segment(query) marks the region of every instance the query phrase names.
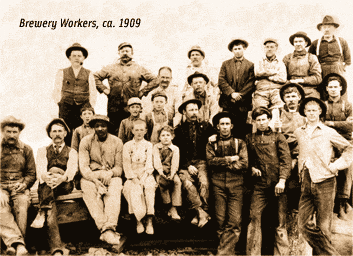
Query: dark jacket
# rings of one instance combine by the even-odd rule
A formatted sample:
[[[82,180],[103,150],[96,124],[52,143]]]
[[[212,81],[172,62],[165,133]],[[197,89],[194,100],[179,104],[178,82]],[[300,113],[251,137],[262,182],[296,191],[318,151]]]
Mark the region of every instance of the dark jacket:
[[[246,142],[248,149],[248,154],[249,168],[254,167],[260,170],[262,174],[260,177],[255,177],[255,186],[262,187],[267,187],[274,186],[278,183],[280,178],[286,179],[290,176],[291,168],[291,159],[290,150],[283,134],[279,133],[274,133],[269,127],[265,132],[258,131],[255,133],[246,135]]]
[[[352,105],[351,103],[341,99],[337,102],[333,102],[329,100],[325,102],[325,103],[327,107],[326,116],[326,121],[332,121],[335,125],[331,127],[334,129],[345,138],[348,140],[352,140],[352,135],[353,127],[352,122],[346,121],[348,117],[352,117]]]

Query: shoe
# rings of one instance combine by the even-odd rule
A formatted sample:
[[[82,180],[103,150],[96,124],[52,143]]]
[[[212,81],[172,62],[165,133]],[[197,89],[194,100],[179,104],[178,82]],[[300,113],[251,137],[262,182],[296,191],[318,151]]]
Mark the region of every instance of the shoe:
[[[24,245],[22,244],[18,244],[17,248],[16,249],[16,254],[17,256],[22,255],[27,255],[28,253],[28,252]]]
[[[146,228],[146,234],[152,235],[154,234],[154,230],[152,221],[152,217],[150,217],[149,219],[148,217]]]
[[[16,249],[14,247],[10,246],[10,248],[9,246],[5,252],[6,255],[16,255]]]
[[[178,214],[176,208],[173,206],[172,206],[169,211],[168,214],[168,216],[170,216],[172,220],[181,220],[181,218]]]
[[[31,225],[32,228],[38,228],[36,229],[43,228],[45,221],[45,212],[43,211],[39,211]]]
[[[199,211],[199,220],[200,218],[198,225],[199,228],[201,228],[207,224],[207,223],[211,218],[204,210],[200,208]]]
[[[137,221],[137,225],[136,229],[138,234],[139,234],[143,233],[145,229],[144,230],[144,226],[142,222],[141,221]]]
[[[120,240],[120,236],[117,236],[115,232],[111,230],[107,230],[103,232],[100,237],[100,240],[108,243],[114,245],[119,244]]]
[[[196,225],[198,225],[198,217],[196,216],[192,219],[191,224]]]

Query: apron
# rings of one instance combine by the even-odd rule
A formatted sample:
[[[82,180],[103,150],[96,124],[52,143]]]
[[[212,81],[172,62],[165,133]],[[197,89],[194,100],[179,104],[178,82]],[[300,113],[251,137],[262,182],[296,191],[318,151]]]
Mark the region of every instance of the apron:
[[[157,123],[155,119],[154,112],[150,113],[152,114],[153,128],[151,135],[151,137],[150,141],[153,145],[158,143],[159,141],[158,131],[164,126],[167,126],[168,124],[168,112],[164,110],[165,115],[166,119],[164,122],[161,122]]]

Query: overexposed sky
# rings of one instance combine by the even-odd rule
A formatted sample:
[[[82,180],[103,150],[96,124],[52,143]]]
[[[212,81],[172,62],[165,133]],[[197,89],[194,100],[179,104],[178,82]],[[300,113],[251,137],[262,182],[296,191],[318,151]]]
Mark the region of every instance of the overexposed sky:
[[[89,54],[83,66],[94,71],[117,60],[117,46],[122,42],[127,41],[133,45],[135,60],[156,74],[160,66],[170,66],[173,70],[173,83],[178,84],[184,83],[185,68],[189,63],[187,52],[192,45],[200,45],[206,54],[206,62],[216,70],[220,68],[222,62],[233,56],[226,47],[232,38],[241,37],[247,40],[250,44],[245,54],[246,58],[254,61],[262,55],[262,40],[267,37],[279,38],[280,50],[278,55],[282,56],[294,50],[288,39],[290,35],[298,31],[306,31],[312,41],[321,35],[316,26],[327,13],[337,17],[341,25],[338,30],[338,35],[346,39],[353,51],[353,20],[352,15],[353,1],[305,1],[301,0],[291,1],[183,1],[118,1],[114,0],[99,1],[95,0],[57,1],[44,0],[30,1],[5,0],[0,3],[1,38],[0,87],[1,98],[0,103],[0,120],[10,114],[22,119],[27,125],[20,138],[35,149],[48,143],[45,127],[50,120],[58,115],[58,107],[53,103],[52,94],[55,75],[58,69],[68,67],[70,64],[65,55],[65,50],[77,41],[88,50]],[[98,28],[70,28],[60,27],[61,19],[96,21]],[[20,27],[21,18],[27,20],[57,21],[56,29]],[[140,28],[119,27],[121,18],[141,18]],[[99,94],[96,109],[98,113],[106,114],[106,97]],[[113,21],[115,28],[103,28],[103,21]],[[350,94],[352,94],[352,86],[349,82]],[[353,81],[349,73],[348,80]]]

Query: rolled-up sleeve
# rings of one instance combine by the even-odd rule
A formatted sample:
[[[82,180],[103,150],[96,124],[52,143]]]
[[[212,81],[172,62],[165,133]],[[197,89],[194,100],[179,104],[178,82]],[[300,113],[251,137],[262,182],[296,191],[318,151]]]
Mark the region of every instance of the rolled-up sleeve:
[[[26,145],[25,148],[25,157],[26,161],[25,172],[24,182],[27,186],[27,188],[30,188],[34,183],[36,179],[36,168],[33,151],[30,147]]]
[[[102,81],[106,79],[109,79],[110,76],[109,71],[107,67],[103,67],[100,71],[98,71],[93,74],[95,81],[96,89],[97,89],[99,93],[101,93],[106,89],[108,89],[108,87],[103,84]]]
[[[80,171],[82,175],[85,179],[91,180],[93,179],[92,174],[93,174],[91,169],[90,166],[90,155],[89,148],[91,140],[91,136],[87,136],[83,138],[79,146],[79,165]]]
[[[113,177],[121,177],[123,169],[123,144],[121,140],[122,139],[118,139],[118,142],[117,142],[115,155],[114,166],[111,170],[113,171]]]
[[[44,182],[42,178],[42,175],[47,172],[47,168],[48,164],[46,154],[46,147],[43,147],[38,149],[37,154],[36,160],[37,166],[36,170],[37,172],[37,178],[41,184]]]
[[[66,176],[68,181],[72,181],[77,173],[78,169],[78,154],[76,150],[72,149],[71,149],[69,153],[69,158],[67,164],[67,168],[65,173],[64,176]]]

